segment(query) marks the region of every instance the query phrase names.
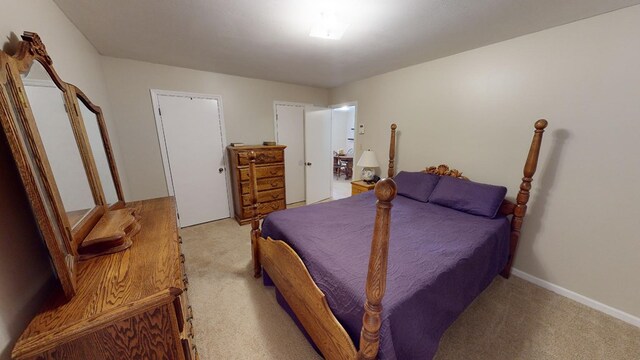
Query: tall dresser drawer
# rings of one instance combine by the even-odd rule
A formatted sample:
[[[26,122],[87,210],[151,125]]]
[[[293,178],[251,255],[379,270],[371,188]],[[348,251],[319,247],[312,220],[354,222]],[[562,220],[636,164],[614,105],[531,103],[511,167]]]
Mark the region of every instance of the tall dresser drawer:
[[[281,189],[262,191],[258,192],[258,202],[260,203],[273,201],[278,200],[285,200],[285,191],[282,187]],[[242,196],[242,200],[243,206],[251,205],[251,194],[247,194]]]
[[[277,189],[280,188],[284,188],[285,183],[283,178],[266,178],[262,179],[257,179],[257,189],[259,192],[267,190]],[[246,195],[250,194],[251,184],[247,181],[241,183],[241,191],[242,195]]]
[[[280,177],[284,176],[284,165],[270,165],[264,166],[256,167],[256,175],[257,179],[272,177]],[[239,168],[240,176],[240,181],[247,181],[250,179],[249,174],[249,168]]]
[[[266,215],[274,211],[286,209],[286,205],[284,200],[275,201],[264,203],[258,203],[258,213],[261,215]],[[243,217],[248,218],[252,218],[252,206],[244,206],[243,209]]]
[[[262,149],[258,150],[254,150],[256,155],[256,164],[276,163],[280,163],[284,162],[284,152],[279,150],[267,150]],[[242,166],[243,165],[250,165],[249,157],[250,151],[242,151],[237,153],[238,159],[238,164]]]
[[[250,166],[249,155],[252,150],[256,155],[255,177],[257,196],[257,200],[260,205],[260,214],[265,215],[272,211],[286,209],[285,172],[285,145],[257,145],[255,146],[227,147],[230,169],[229,173],[231,181],[234,204],[234,217],[239,224],[246,224],[251,222],[251,192],[252,188],[249,170]]]

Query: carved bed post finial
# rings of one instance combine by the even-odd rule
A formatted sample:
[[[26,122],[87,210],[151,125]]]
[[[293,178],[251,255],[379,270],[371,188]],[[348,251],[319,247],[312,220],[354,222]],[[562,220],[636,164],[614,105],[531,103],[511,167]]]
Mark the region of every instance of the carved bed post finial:
[[[389,151],[388,175],[389,178],[392,178],[395,174],[395,167],[394,162],[395,156],[396,132],[397,126],[394,122],[391,126],[390,144]]]
[[[261,235],[259,227],[258,195],[257,187],[256,166],[256,155],[254,151],[249,152],[249,159],[250,195],[252,207],[251,229],[251,240],[254,278],[255,276],[257,278],[261,276],[261,267],[259,255],[259,248],[258,239]]]
[[[531,183],[536,170],[544,131],[548,124],[547,120],[541,119],[534,124],[535,130],[527,159],[524,167],[522,180],[518,194],[516,198],[516,204],[513,211],[513,216],[511,222],[510,249],[508,262],[501,274],[507,279],[510,275],[521,231],[524,216],[526,215],[527,205],[530,197]]]
[[[376,213],[366,285],[366,301],[364,306],[365,310],[358,354],[358,359],[376,359],[379,347],[379,332],[381,325],[382,299],[385,293],[386,285],[388,252],[390,231],[390,211],[392,206],[391,201],[395,198],[397,190],[395,182],[391,178],[387,178],[378,182],[375,187],[375,193],[377,197]]]

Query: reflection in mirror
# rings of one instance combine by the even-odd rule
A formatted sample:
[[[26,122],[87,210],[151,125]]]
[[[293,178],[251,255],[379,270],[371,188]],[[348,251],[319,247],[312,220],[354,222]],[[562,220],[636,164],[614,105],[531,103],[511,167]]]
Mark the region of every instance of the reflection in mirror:
[[[69,296],[76,292],[73,288],[74,276],[72,268],[60,264],[62,263],[68,263],[73,261],[71,245],[64,236],[63,229],[56,220],[58,218],[54,203],[46,190],[43,180],[45,177],[40,168],[35,162],[36,156],[30,146],[25,146],[24,150],[27,155],[24,159],[29,168],[33,169],[33,182],[37,189],[36,194],[32,193],[39,198],[35,205],[32,201],[32,206],[35,211],[43,210],[44,214],[49,221],[48,226],[42,223],[38,228],[44,240],[49,248],[57,251],[57,256],[51,251],[49,252],[54,267],[63,287],[64,293]],[[20,113],[13,97],[9,96],[6,103],[9,105],[12,119],[17,119]],[[22,134],[26,134],[27,132],[22,121],[18,120],[13,123],[17,129],[17,133]],[[12,92],[11,88],[5,84],[4,91],[8,94]],[[63,261],[56,261],[56,257]],[[4,139],[4,135],[0,135]]]
[[[69,118],[65,108],[63,94],[57,87],[46,71],[39,62],[34,61],[30,71],[23,79],[28,100],[44,147],[71,227],[77,224],[95,205],[93,196]]]
[[[113,177],[107,156],[97,117],[82,101],[78,101],[82,118],[85,126],[88,138],[104,193],[107,204],[111,205],[115,203],[119,200],[114,183]]]

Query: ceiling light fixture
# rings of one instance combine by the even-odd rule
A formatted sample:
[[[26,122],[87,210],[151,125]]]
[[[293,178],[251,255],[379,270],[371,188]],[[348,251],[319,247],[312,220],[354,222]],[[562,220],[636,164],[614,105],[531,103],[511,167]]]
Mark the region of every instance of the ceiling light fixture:
[[[311,29],[309,36],[335,40],[341,39],[348,25],[340,20],[334,12],[325,11],[320,13],[314,25]]]

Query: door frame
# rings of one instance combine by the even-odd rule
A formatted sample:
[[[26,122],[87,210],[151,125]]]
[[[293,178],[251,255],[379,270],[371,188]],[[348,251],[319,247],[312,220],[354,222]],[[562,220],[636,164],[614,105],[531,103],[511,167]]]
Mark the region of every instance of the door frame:
[[[346,106],[352,106],[355,108],[354,111],[354,155],[353,172],[352,176],[351,181],[354,181],[356,174],[360,174],[356,170],[356,164],[359,159],[355,156],[358,151],[357,145],[358,143],[358,103],[359,102],[355,101],[342,102],[344,103],[333,104],[328,106],[332,111],[339,108]],[[332,194],[333,196],[333,172],[332,177],[331,188]],[[332,120],[332,128],[333,126],[333,118]]]
[[[225,180],[227,191],[227,197],[229,213],[231,217],[233,206],[231,199],[232,194],[228,171],[228,163],[226,147],[227,147],[226,133],[222,100],[222,96],[218,95],[178,91],[155,89],[150,89],[151,98],[156,128],[163,166],[168,194],[170,196],[175,196],[173,183],[167,149],[166,139],[162,122],[158,96],[170,96],[190,98],[196,98],[216,100],[218,103],[218,114],[220,121],[220,129],[222,144],[223,162],[226,175]]]

